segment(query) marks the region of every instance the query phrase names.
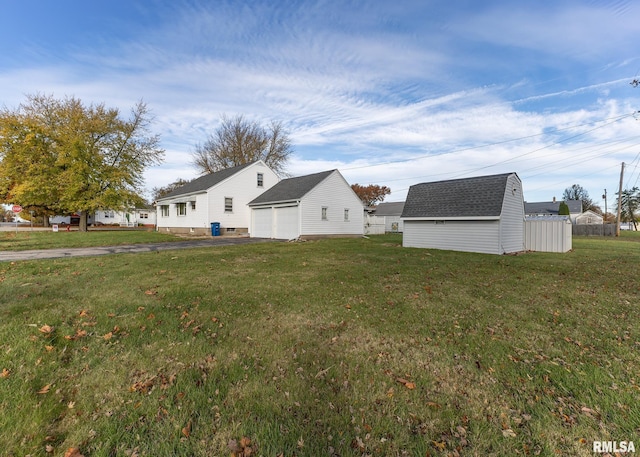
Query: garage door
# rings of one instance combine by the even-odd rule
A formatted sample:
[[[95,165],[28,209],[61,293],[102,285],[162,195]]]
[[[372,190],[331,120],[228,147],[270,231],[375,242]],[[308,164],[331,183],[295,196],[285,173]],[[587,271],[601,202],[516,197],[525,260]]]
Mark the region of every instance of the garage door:
[[[251,233],[251,237],[266,238],[271,238],[272,224],[272,208],[267,208],[263,209],[252,209],[252,216],[253,224]]]
[[[292,206],[290,207],[275,208],[275,233],[274,237],[278,239],[294,239],[299,237],[298,206]]]

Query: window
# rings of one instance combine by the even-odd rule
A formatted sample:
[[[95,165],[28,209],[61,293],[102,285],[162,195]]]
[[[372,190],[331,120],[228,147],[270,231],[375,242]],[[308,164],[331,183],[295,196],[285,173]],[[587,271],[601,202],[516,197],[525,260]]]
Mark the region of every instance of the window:
[[[179,216],[186,216],[186,203],[178,203],[176,204],[177,214]]]
[[[263,173],[257,173],[257,186],[259,187],[263,187],[264,183],[263,182],[263,177],[264,179]]]
[[[169,217],[169,205],[161,205],[161,216],[164,217]]]
[[[321,219],[324,220],[328,220],[327,216],[327,212],[328,208],[326,207],[322,207],[321,214]]]
[[[107,218],[109,218],[109,212],[107,211],[104,212],[104,217]]]
[[[195,211],[196,209],[196,201],[191,201],[191,210]]]
[[[139,215],[140,218],[143,219],[148,219],[148,213],[141,212]]]
[[[227,197],[225,197],[224,202],[224,211],[227,212],[233,212],[233,198]]]
[[[344,221],[347,222],[349,221],[349,209],[344,209]]]

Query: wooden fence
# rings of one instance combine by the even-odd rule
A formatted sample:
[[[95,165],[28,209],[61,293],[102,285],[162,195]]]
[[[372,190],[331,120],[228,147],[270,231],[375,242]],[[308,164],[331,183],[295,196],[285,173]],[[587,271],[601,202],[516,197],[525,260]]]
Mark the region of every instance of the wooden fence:
[[[592,225],[583,224],[579,225],[575,224],[572,227],[572,234],[575,236],[615,236],[616,228],[616,224],[590,224]]]

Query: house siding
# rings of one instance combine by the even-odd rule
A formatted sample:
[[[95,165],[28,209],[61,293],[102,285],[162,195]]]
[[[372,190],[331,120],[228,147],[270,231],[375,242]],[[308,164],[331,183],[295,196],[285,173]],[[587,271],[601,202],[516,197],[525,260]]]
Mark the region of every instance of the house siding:
[[[522,187],[521,181],[515,175],[511,175],[507,181],[500,221],[500,254],[507,253],[519,252],[524,250],[524,205]]]
[[[308,193],[302,200],[300,206],[300,214],[301,220],[300,235],[362,235],[364,231],[364,214],[363,205],[361,201],[341,175],[336,172],[329,176]],[[327,220],[322,220],[322,207],[327,207]],[[349,221],[344,221],[344,209],[349,209]]]
[[[500,228],[499,220],[477,221],[466,221],[448,220],[444,221],[422,220],[410,220],[404,219],[403,247],[412,247],[425,248],[494,254],[502,254],[498,243]]]
[[[261,162],[256,162],[208,189],[194,194],[178,195],[166,200],[160,199],[157,203],[158,219],[158,229],[170,231],[210,233],[211,222],[220,222],[222,235],[231,227],[238,232],[249,232],[251,212],[248,203],[278,182],[279,178],[272,170]],[[177,206],[178,202],[187,202],[186,216],[177,216]],[[225,197],[233,198],[233,212],[225,212]],[[263,173],[263,187],[257,187],[257,173]],[[161,206],[169,204],[169,216],[162,216]],[[196,201],[196,209],[192,210],[191,201]]]

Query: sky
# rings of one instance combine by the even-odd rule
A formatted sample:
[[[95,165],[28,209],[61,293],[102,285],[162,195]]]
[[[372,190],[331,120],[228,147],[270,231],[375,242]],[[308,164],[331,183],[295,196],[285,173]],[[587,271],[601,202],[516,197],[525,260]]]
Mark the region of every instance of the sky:
[[[623,188],[640,186],[640,91],[629,83],[640,76],[640,52],[637,45],[640,2],[623,0],[455,0],[304,0],[227,1],[165,0],[5,0],[0,6],[0,108],[15,109],[32,94],[80,98],[84,103],[119,108],[125,118],[137,102],[143,100],[154,116],[152,127],[166,152],[163,164],[148,169],[145,175],[147,189],[198,176],[190,155],[220,124],[221,117],[239,115],[266,126],[271,121],[283,122],[294,147],[287,171],[292,177],[338,168],[349,183],[386,185],[393,191],[385,201],[403,201],[411,184],[516,171],[522,181],[525,201],[548,201],[579,183],[604,210],[604,190],[612,209],[619,182],[622,162],[626,163]]]

